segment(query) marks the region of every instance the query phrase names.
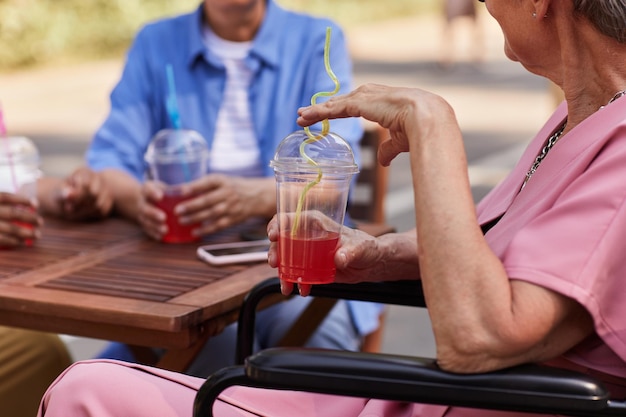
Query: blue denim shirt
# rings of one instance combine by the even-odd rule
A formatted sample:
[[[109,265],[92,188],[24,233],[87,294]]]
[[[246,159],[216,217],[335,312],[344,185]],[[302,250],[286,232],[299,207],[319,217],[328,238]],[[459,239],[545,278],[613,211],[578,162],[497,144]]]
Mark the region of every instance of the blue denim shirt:
[[[214,136],[216,119],[225,87],[226,71],[221,61],[205,45],[202,38],[203,10],[202,4],[195,12],[149,24],[139,31],[128,53],[126,64],[120,81],[111,93],[111,111],[101,128],[97,131],[87,152],[87,162],[93,169],[120,168],[142,181],[144,173],[143,155],[152,136],[161,129],[172,126],[166,110],[167,85],[166,65],[171,64],[174,70],[178,104],[183,128],[197,130],[207,141],[210,149]],[[269,163],[279,142],[291,132],[301,129],[296,123],[297,108],[310,104],[311,96],[320,91],[333,91],[335,86],[326,72],[323,59],[326,28],[331,26],[330,65],[340,83],[340,94],[352,90],[352,66],[343,31],[332,21],[287,11],[269,0],[266,14],[246,62],[254,74],[249,91],[250,107],[266,176],[274,175]],[[354,118],[330,121],[331,130],[350,142],[358,162],[359,140],[362,134],[361,120]]]
[[[103,125],[96,133],[85,156],[90,167],[96,171],[108,168],[122,169],[143,182],[145,166],[143,157],[152,136],[159,130],[173,127],[165,106],[168,90],[166,66],[171,63],[175,76],[176,92],[182,128],[197,130],[207,141],[210,149],[214,137],[216,117],[222,101],[226,78],[225,66],[205,45],[202,38],[203,10],[202,4],[195,12],[148,24],[139,31],[129,51],[121,79],[111,93],[111,110]],[[249,91],[250,107],[266,176],[274,176],[269,164],[280,141],[290,133],[301,128],[296,124],[297,108],[310,104],[312,95],[320,91],[333,91],[335,87],[324,67],[324,46],[327,26],[331,26],[330,65],[340,84],[340,95],[352,90],[352,64],[342,30],[330,20],[287,11],[281,8],[272,0],[268,0],[266,15],[246,60],[254,75]],[[356,328],[363,336],[376,328],[382,305],[349,301],[349,308]],[[330,121],[331,130],[349,142],[359,163],[359,141],[363,133],[361,121],[355,117]],[[311,127],[321,131],[321,125]]]

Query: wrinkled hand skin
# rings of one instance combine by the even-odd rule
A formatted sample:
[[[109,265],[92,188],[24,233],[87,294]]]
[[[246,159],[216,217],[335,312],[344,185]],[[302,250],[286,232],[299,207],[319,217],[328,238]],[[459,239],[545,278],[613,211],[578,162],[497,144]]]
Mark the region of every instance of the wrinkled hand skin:
[[[335,254],[335,263],[338,270],[334,282],[343,283],[354,283],[368,281],[379,281],[390,274],[399,271],[400,266],[404,267],[405,263],[400,263],[390,269],[387,257],[388,250],[386,246],[380,244],[384,239],[380,240],[364,232],[346,227],[342,227],[341,236],[338,248]],[[279,263],[278,254],[278,241],[279,233],[277,220],[275,216],[268,224],[268,237],[271,243],[268,255],[268,262],[271,267],[277,268]],[[293,290],[293,283],[281,280],[281,292],[285,295],[291,294]],[[298,284],[299,295],[306,296],[310,294],[311,285],[303,284]],[[416,243],[410,244],[413,236],[408,234],[403,236],[409,243],[407,253]],[[407,263],[412,272],[418,270],[416,261]],[[393,235],[402,239],[403,235]]]

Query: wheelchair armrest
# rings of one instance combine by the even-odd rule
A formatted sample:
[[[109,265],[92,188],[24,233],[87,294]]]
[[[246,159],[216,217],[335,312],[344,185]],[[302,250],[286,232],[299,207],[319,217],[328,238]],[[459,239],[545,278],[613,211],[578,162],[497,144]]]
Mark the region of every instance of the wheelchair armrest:
[[[404,281],[394,281],[375,283],[339,284],[314,285],[311,289],[311,296],[375,302],[387,304],[422,307],[426,306],[423,294],[421,281],[415,280],[408,280]],[[237,346],[235,356],[235,362],[241,364],[252,352],[257,307],[264,298],[272,294],[280,294],[280,283],[278,278],[270,278],[256,285],[246,296],[240,309],[238,324]],[[297,295],[297,287],[292,294]]]
[[[505,409],[518,411],[549,412],[562,413],[564,409],[597,417],[598,411],[607,407],[609,393],[599,382],[586,375],[561,369],[535,365],[526,365],[483,374],[456,374],[443,371],[430,359],[403,356],[309,349],[277,348],[265,350],[246,359],[246,374],[261,386],[270,388],[299,390],[360,397],[413,402],[420,402],[471,407]]]
[[[420,307],[426,307],[421,281],[417,280],[403,280],[401,281],[371,282],[366,282],[354,284],[335,284],[315,285],[311,287],[311,296],[321,297],[338,298],[349,300],[367,301],[387,304]]]
[[[232,385],[239,385],[262,388],[313,392],[367,398],[491,409],[590,417],[626,415],[625,402],[611,402],[609,393],[601,383],[586,375],[571,371],[535,365],[523,365],[499,371],[481,374],[457,374],[441,371],[432,359],[392,355],[298,348],[272,348],[247,357],[245,366],[227,368],[209,377],[196,397],[194,417],[211,416],[212,403],[222,390]]]

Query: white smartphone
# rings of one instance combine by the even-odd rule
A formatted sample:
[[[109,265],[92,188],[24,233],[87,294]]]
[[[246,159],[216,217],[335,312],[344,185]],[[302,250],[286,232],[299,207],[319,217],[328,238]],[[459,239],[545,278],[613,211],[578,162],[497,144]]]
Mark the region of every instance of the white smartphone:
[[[269,240],[265,239],[263,240],[246,241],[229,243],[204,245],[197,248],[197,254],[199,258],[208,263],[216,265],[256,262],[266,260],[270,244]]]

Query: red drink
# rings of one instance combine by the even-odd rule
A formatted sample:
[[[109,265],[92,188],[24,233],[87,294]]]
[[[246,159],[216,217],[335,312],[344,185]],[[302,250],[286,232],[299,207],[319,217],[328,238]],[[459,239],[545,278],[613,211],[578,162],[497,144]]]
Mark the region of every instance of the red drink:
[[[17,221],[13,223],[15,224],[25,228],[32,229],[33,229],[33,225],[29,223],[17,222]],[[29,247],[33,245],[33,240],[31,239],[25,239],[24,242],[24,246],[25,246]]]
[[[304,239],[291,236],[290,231],[282,232],[278,243],[279,257],[279,279],[295,283],[320,284],[326,284],[334,281],[336,270],[334,256],[338,244],[339,234],[335,232],[321,231],[317,237]]]
[[[34,228],[33,227],[33,225],[29,223],[26,223],[15,221],[11,223],[13,223],[18,226],[30,229]],[[33,246],[33,239],[25,239],[23,242],[24,246],[29,247]],[[0,246],[0,250],[11,249],[12,249],[12,247],[4,246]]]
[[[14,224],[24,228],[32,229],[34,228],[33,224],[17,221],[13,221]],[[33,246],[33,239],[25,239],[24,242],[24,246],[29,247]],[[35,211],[32,207],[28,206],[20,206],[27,210],[32,212],[36,212]],[[1,246],[0,245],[0,249],[9,249],[9,247]]]
[[[166,222],[168,230],[166,234],[162,237],[162,241],[166,243],[183,243],[192,242],[200,240],[200,236],[195,236],[191,233],[193,229],[199,226],[199,223],[194,224],[182,225],[178,222],[178,218],[173,211],[177,204],[189,198],[190,197],[185,198],[179,195],[169,195],[165,194],[161,200],[155,205],[166,213]]]

